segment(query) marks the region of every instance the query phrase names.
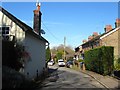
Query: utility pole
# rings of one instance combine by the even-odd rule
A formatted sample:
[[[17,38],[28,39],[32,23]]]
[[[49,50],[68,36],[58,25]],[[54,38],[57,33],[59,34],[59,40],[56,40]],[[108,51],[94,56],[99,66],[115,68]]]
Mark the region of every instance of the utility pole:
[[[66,37],[64,37],[64,61],[66,61],[66,59],[65,56],[66,58],[65,54],[66,42]]]

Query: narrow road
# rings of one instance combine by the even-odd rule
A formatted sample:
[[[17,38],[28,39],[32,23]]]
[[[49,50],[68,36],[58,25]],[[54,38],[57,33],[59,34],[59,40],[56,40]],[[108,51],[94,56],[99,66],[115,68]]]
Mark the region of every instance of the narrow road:
[[[100,88],[98,89],[102,88],[106,88],[105,87],[101,85],[101,84],[91,77],[87,75],[77,71],[64,67],[58,67],[57,65],[55,66],[56,65],[48,67],[50,68],[49,72],[52,72],[50,76],[51,77],[46,78],[43,82],[42,84],[42,88],[40,89],[58,88],[56,89],[60,88],[58,89],[62,88],[60,89],[65,88]]]

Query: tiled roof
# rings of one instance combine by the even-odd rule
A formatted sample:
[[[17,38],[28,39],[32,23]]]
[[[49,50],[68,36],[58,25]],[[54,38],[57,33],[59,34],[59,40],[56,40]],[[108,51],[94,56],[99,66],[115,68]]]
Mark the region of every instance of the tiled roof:
[[[92,42],[100,39],[100,37],[114,30],[115,28],[111,30],[100,35],[99,35],[92,39],[81,45],[83,46],[84,45]]]
[[[99,35],[92,39],[80,45],[81,46],[85,45],[89,43],[91,43],[95,41],[101,39],[99,38],[107,34],[116,29],[118,28],[114,28],[114,29],[111,30],[100,35]],[[80,46],[76,47],[79,48],[79,47]],[[119,26],[118,29],[119,28],[120,28]]]
[[[20,27],[27,33],[28,33],[41,40],[45,42],[49,43],[46,39],[41,36],[40,36],[34,32],[32,28],[23,22],[21,21],[17,18],[11,14],[3,8],[0,6],[0,11],[1,11],[9,18],[14,22]]]

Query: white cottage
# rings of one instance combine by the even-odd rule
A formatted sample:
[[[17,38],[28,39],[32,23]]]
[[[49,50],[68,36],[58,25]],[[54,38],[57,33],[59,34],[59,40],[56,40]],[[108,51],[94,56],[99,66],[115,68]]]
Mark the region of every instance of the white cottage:
[[[40,6],[38,3],[36,11],[35,9],[34,12],[34,22],[33,29],[21,21],[4,9],[5,8],[0,7],[0,28],[2,32],[2,33],[6,38],[7,39],[11,40],[15,39],[18,43],[22,43],[25,47],[26,51],[29,53],[30,57],[24,65],[24,70],[21,71],[27,76],[32,79],[33,78],[34,78],[38,75],[42,73],[43,69],[45,68],[46,62],[45,63],[46,57],[45,58],[46,50],[46,44],[49,44],[49,42],[41,36],[41,15],[42,15],[40,11]]]

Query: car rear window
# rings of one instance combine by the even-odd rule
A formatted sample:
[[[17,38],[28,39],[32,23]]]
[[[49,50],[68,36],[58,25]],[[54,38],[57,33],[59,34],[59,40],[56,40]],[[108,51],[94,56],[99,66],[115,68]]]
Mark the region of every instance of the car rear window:
[[[65,62],[63,61],[58,61],[61,62]]]

